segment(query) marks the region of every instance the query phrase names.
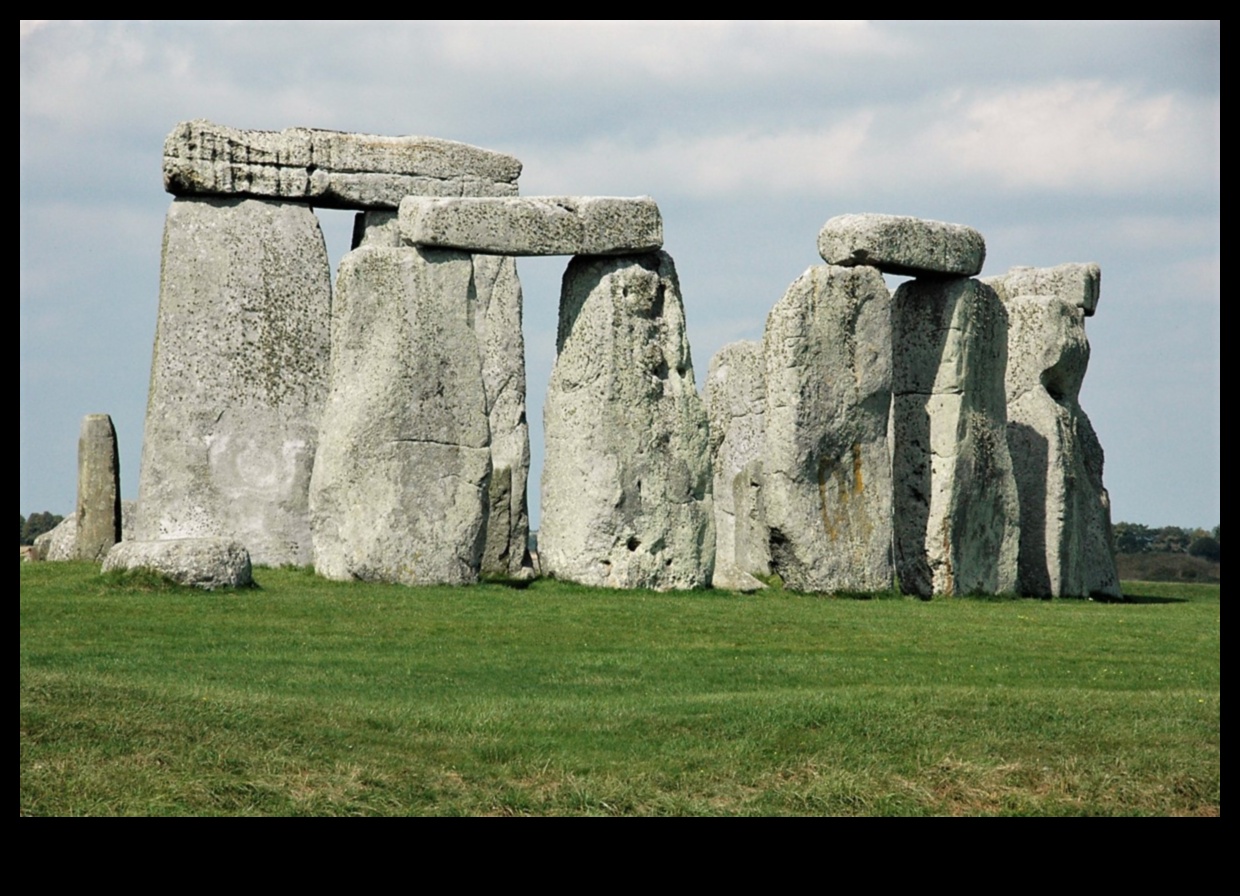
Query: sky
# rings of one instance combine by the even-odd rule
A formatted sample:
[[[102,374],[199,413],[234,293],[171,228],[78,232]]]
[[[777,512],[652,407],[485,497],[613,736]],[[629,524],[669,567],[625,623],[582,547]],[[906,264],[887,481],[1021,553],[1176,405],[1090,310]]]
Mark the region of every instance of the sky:
[[[817,233],[826,219],[850,212],[903,214],[972,225],[987,238],[985,277],[1023,266],[1096,260],[1103,272],[1098,312],[1086,322],[1093,353],[1080,398],[1106,452],[1105,480],[1115,521],[1210,528],[1220,516],[1220,23],[577,22],[20,22],[20,512],[73,511],[78,427],[87,413],[111,413],[120,441],[123,498],[135,499],[158,297],[163,219],[172,198],[161,188],[162,141],[177,122],[201,117],[231,127],[277,130],[292,126],[453,139],[514,155],[523,162],[522,195],[650,195],[663,212],[666,250],[676,261],[699,387],[718,348],[737,339],[760,339],[768,311],[817,256]],[[530,499],[536,529],[543,398],[554,359],[559,282],[568,258],[521,259],[533,463]],[[333,268],[348,249],[352,212],[319,212]]]

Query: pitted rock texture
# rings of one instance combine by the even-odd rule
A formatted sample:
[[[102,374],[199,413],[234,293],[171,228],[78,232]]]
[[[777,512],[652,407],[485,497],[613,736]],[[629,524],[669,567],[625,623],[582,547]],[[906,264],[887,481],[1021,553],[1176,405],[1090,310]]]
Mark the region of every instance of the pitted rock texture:
[[[121,540],[122,513],[121,509],[119,455],[115,429],[109,414],[90,414],[83,418],[80,428],[78,452],[78,471],[74,553],[77,559],[101,563],[113,545]]]
[[[1007,389],[1008,415],[1007,434],[1020,501],[1021,524],[1018,586],[1021,593],[1032,596],[1121,596],[1111,545],[1109,499],[1102,485],[1102,453],[1091,425],[1079,405],[1079,391],[1090,356],[1081,306],[1057,297],[1016,296],[1006,302],[1009,319]]]
[[[540,559],[545,574],[590,585],[619,588],[689,589],[710,584],[714,553],[714,533],[706,411],[696,389],[685,329],[683,306],[672,258],[662,253],[613,258],[582,255],[571,260],[563,280],[556,359],[544,408],[546,457],[542,480],[542,518],[539,534]]]
[[[331,393],[324,413],[310,493],[316,571],[328,578],[419,584],[463,584],[477,581],[483,553],[491,473],[491,454],[482,354],[470,318],[474,268],[470,256],[461,252],[364,246],[347,254],[340,264],[332,316]]]
[[[327,393],[331,302],[330,269],[323,238],[313,211],[302,205],[246,199],[176,199],[168,211],[164,233],[160,297],[140,474],[138,540],[215,536],[235,538],[248,545],[256,564],[306,564],[312,561],[307,499],[320,416]]]
[[[819,234],[818,247],[821,257],[830,265],[854,266],[859,265],[873,266],[886,273],[916,276],[971,276],[980,272],[985,258],[985,241],[979,232],[968,226],[903,216],[876,214],[851,214],[834,217],[825,223]]]
[[[448,140],[413,136],[389,137],[304,128],[269,131],[235,129],[200,120],[180,122],[165,139],[163,173],[165,190],[176,195],[215,195],[244,196],[306,202],[322,208],[396,208],[406,195],[457,196],[516,196],[521,163],[511,156]]]
[[[739,591],[755,591],[766,587],[756,576],[770,575],[769,543],[761,502],[766,399],[764,358],[760,341],[741,341],[724,346],[711,361],[706,386],[713,478],[713,497],[716,548],[713,587]]]
[[[973,279],[913,280],[900,285],[893,299],[893,398],[895,556],[900,587],[907,593],[921,595],[1013,592],[1016,586],[1019,539],[1019,506],[1006,435],[1005,370],[1008,356],[1006,309],[993,289]]]
[[[985,282],[993,287],[1004,301],[1020,296],[1036,296],[1059,299],[1081,309],[1086,317],[1095,313],[1099,297],[1101,274],[1099,264],[1092,263],[1068,263],[1048,268],[1022,266],[1014,267],[1005,274],[997,277],[985,278]]]
[[[892,538],[892,489],[888,427],[891,398],[891,296],[877,268],[866,267],[815,266],[798,278],[769,314],[763,341],[767,400],[764,469],[762,496],[769,536],[771,569],[792,589],[804,591],[887,590],[893,585]]]
[[[234,540],[226,538],[185,538],[156,541],[125,541],[117,544],[108,553],[103,563],[103,571],[145,569],[153,570],[179,584],[209,590],[228,587],[241,588],[252,584],[252,570],[250,557],[244,546]]]
[[[650,197],[531,197],[450,199],[409,196],[400,205],[400,231],[408,244],[453,248],[474,252],[516,256],[564,255],[631,255],[659,250],[663,243],[662,219],[656,203]]]

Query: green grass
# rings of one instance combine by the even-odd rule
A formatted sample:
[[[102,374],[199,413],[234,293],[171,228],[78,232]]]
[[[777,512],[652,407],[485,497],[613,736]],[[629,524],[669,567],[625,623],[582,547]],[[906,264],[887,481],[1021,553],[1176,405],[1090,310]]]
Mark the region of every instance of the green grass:
[[[1125,583],[1133,602],[936,599],[860,600],[777,594],[611,592],[541,581],[521,590],[495,583],[463,589],[329,583],[301,570],[259,569],[259,589],[213,594],[103,577],[85,563],[21,565],[20,808],[21,814],[861,814],[1220,814],[1220,613],[1219,586]]]

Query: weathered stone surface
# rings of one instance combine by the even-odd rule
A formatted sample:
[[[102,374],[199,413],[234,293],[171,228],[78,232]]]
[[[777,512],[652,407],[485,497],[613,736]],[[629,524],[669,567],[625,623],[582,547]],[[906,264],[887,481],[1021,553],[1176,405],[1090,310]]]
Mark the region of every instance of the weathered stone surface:
[[[400,205],[401,232],[406,242],[416,245],[453,248],[474,252],[516,256],[565,255],[633,255],[658,250],[663,244],[662,219],[656,203],[650,197],[588,197],[434,198],[409,195]]]
[[[1100,292],[1101,271],[1097,263],[1067,263],[1049,268],[1040,268],[1025,266],[1012,267],[1006,274],[992,278],[986,278],[984,282],[994,287],[1004,301],[1020,296],[1055,297],[1081,309],[1086,317],[1095,314]]]
[[[100,563],[113,545],[121,540],[121,511],[119,455],[115,429],[109,414],[91,414],[83,418],[80,428],[78,452],[78,482],[75,518],[76,534],[74,550],[77,559]]]
[[[476,255],[472,258],[473,270],[472,319],[482,355],[482,368],[491,441],[492,471],[482,572],[530,577],[533,573],[528,552],[529,521],[527,495],[530,455],[528,424],[526,417],[526,384],[522,322],[522,294],[514,259],[502,256]]]
[[[798,278],[769,314],[763,341],[767,397],[764,471],[762,496],[770,540],[771,569],[791,588],[804,591],[887,590],[893,585],[892,536],[892,487],[888,431],[891,396],[891,297],[879,271],[871,267],[815,266]]]
[[[168,211],[164,235],[160,300],[140,474],[138,540],[215,536],[237,538],[249,546],[256,564],[304,564],[312,561],[307,496],[320,416],[327,393],[331,296],[330,269],[323,238],[312,210],[300,205],[244,199],[177,199]]]
[[[77,537],[76,514],[70,514],[52,529],[36,537],[33,544],[33,555],[35,559],[46,561],[66,561],[76,559],[76,543]]]
[[[232,539],[220,537],[204,537],[148,541],[125,541],[117,544],[108,553],[103,563],[103,571],[142,569],[150,569],[180,584],[208,590],[228,587],[237,588],[252,585],[252,572],[250,556],[243,545]]]
[[[316,570],[328,578],[421,584],[474,582],[478,576],[484,543],[491,461],[486,395],[478,339],[469,319],[474,270],[470,256],[461,252],[364,246],[347,254],[340,264],[332,316],[331,394],[324,414],[310,492]]]
[[[1008,356],[1006,310],[994,290],[974,279],[914,280],[900,285],[893,299],[894,388],[893,415],[895,502],[895,556],[901,589],[915,595],[1012,592],[1016,585],[1019,538],[1019,505],[1006,436],[1005,370]]]
[[[176,195],[227,195],[299,201],[327,208],[396,208],[406,195],[457,196],[516,196],[521,163],[511,156],[452,141],[414,136],[391,137],[302,128],[273,131],[241,130],[196,120],[179,123],[165,140],[163,168],[165,190]]]
[[[1017,296],[1006,301],[1009,323],[1007,376],[1008,440],[1020,502],[1021,523],[1018,588],[1022,594],[1034,596],[1121,596],[1110,542],[1109,500],[1101,481],[1102,454],[1092,427],[1079,405],[1079,391],[1090,356],[1081,306],[1057,297]]]
[[[819,254],[829,264],[846,266],[865,265],[875,267],[886,273],[916,276],[974,275],[981,271],[985,256],[985,243],[981,234],[971,227],[910,217],[878,214],[850,214],[831,218],[821,229],[818,240]]]
[[[766,399],[764,358],[760,341],[741,341],[724,346],[711,361],[706,387],[713,479],[713,500],[716,540],[713,587],[739,591],[755,591],[766,587],[755,575],[770,575],[769,543],[761,501]]]
[[[542,481],[542,519],[538,536],[542,567],[546,574],[591,585],[622,588],[685,589],[709,585],[714,551],[714,535],[706,413],[695,386],[680,293],[672,259],[663,252],[638,256],[610,258],[580,256],[571,260],[563,280],[556,359],[544,408],[546,458]]]

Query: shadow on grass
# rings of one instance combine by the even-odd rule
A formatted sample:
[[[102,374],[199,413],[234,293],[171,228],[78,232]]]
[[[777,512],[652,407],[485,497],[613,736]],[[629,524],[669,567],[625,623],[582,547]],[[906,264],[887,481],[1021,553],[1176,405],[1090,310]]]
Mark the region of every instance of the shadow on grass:
[[[1126,595],[1121,599],[1114,599],[1108,602],[1135,604],[1174,604],[1187,603],[1191,602],[1188,598],[1162,596],[1140,595]]]

